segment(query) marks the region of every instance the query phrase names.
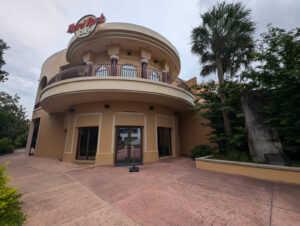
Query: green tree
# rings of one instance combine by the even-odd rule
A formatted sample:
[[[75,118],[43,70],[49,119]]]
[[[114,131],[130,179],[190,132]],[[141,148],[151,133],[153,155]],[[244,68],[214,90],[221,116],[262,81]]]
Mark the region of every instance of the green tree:
[[[0,137],[1,141],[2,149],[4,148],[11,147],[11,143],[14,144],[17,138],[17,146],[24,145],[25,136],[28,130],[29,125],[29,121],[26,119],[25,110],[19,103],[20,98],[18,95],[12,96],[5,92],[0,91]],[[0,40],[0,82],[4,82],[7,78],[8,74],[7,72],[1,69],[5,64],[3,57],[4,51],[9,48],[7,44],[1,39]],[[10,152],[8,150],[4,150],[2,153]]]
[[[200,56],[200,62],[202,66],[201,76],[206,76],[217,71],[218,78],[221,91],[224,84],[224,75],[234,76],[238,70],[240,70],[242,66],[247,66],[250,60],[251,53],[254,47],[252,36],[255,30],[254,24],[250,19],[250,10],[245,8],[241,3],[229,3],[221,2],[205,13],[201,14],[202,24],[192,30],[192,52]],[[231,127],[228,113],[225,109],[222,113],[225,132],[228,136],[231,132]],[[225,105],[226,101],[226,95],[222,91],[220,94],[222,104]]]
[[[247,86],[234,81],[225,80],[222,89],[213,81],[207,83],[203,83],[192,88],[195,90],[194,94],[197,98],[194,109],[198,112],[199,116],[209,120],[202,124],[213,129],[210,134],[208,134],[210,140],[218,145],[219,152],[219,156],[233,160],[238,160],[247,161],[251,159],[249,153],[246,130],[244,126],[245,125],[242,107],[240,97]],[[230,135],[226,134],[224,126],[222,113],[225,109],[227,111],[231,119],[232,131]],[[220,93],[222,92],[228,97],[226,100],[226,107],[221,102]],[[227,148],[226,144],[230,144],[230,149]]]
[[[13,143],[18,136],[20,136],[28,131],[29,123],[30,122],[26,119],[25,110],[19,103],[20,96],[16,95],[13,97],[10,95],[4,92],[0,92],[0,138],[2,138],[6,137],[12,140]]]
[[[4,51],[8,49],[9,47],[1,38],[0,41],[0,82],[5,82],[3,81],[7,80],[8,72],[7,72],[3,70],[2,69],[2,68],[5,64],[4,58],[3,57]]]
[[[265,122],[272,125],[279,133],[284,152],[291,158],[296,159],[300,159],[300,78],[300,27],[290,31],[273,27],[269,24],[268,28],[268,32],[262,34],[258,47],[254,56],[254,60],[256,61],[255,67],[253,67],[244,72],[242,77],[247,80],[253,89],[259,89],[265,92],[265,106],[259,111],[267,116],[268,120]]]

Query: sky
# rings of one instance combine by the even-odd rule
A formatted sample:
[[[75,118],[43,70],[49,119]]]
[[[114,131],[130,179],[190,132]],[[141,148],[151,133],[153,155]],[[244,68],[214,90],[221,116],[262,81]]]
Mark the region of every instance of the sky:
[[[216,74],[204,79],[199,76],[201,68],[199,57],[191,53],[191,30],[201,24],[200,14],[205,12],[220,1],[208,0],[104,0],[10,0],[1,0],[0,15],[0,36],[11,48],[5,52],[4,58],[7,64],[2,68],[9,73],[9,79],[4,83],[0,83],[0,91],[5,91],[12,95],[18,94],[21,98],[20,103],[25,107],[28,118],[31,118],[42,64],[49,56],[56,52],[66,48],[71,36],[66,32],[69,24],[75,23],[84,15],[91,14],[98,16],[103,12],[107,22],[125,22],[145,26],[159,33],[168,39],[178,50],[181,61],[181,69],[180,78],[186,80],[197,76],[198,82],[207,81],[211,79],[217,80]],[[261,33],[266,31],[267,24],[271,23],[275,26],[289,30],[300,26],[300,0],[241,0],[244,5],[252,10],[251,18],[256,24],[255,38],[258,38]]]

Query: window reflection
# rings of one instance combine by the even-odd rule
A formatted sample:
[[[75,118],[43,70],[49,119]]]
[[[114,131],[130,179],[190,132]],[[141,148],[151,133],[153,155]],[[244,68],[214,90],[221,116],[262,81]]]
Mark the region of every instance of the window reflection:
[[[107,67],[106,67],[102,65],[103,66],[100,66],[97,70],[95,74],[95,76],[100,77],[104,77],[108,76],[108,72]]]
[[[150,80],[156,81],[160,81],[158,74],[156,71],[152,71],[150,74]]]
[[[137,73],[136,71],[136,67],[131,65],[123,65],[121,69],[121,76],[124,77],[133,77],[135,78]]]

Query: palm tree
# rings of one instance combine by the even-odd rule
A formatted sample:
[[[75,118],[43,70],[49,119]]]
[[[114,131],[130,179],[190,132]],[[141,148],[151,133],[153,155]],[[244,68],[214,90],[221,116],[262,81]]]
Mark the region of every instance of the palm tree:
[[[224,86],[224,75],[227,74],[232,77],[243,66],[248,66],[250,55],[254,48],[254,43],[252,37],[255,30],[254,24],[250,19],[250,14],[251,10],[247,9],[240,3],[229,3],[221,2],[205,13],[200,15],[202,20],[202,24],[192,30],[192,53],[200,55],[200,62],[203,67],[201,71],[201,76],[207,76],[212,73],[217,71],[220,89],[221,91],[221,102],[224,106],[226,102],[226,97],[221,88]],[[223,111],[223,117],[225,133],[229,135],[231,130],[228,112]]]

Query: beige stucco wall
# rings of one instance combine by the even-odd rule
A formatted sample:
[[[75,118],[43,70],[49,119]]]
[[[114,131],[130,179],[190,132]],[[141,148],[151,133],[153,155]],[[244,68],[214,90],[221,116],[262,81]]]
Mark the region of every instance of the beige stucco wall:
[[[40,123],[38,135],[36,144],[36,148],[35,157],[43,157],[59,159],[63,158],[63,149],[65,144],[66,132],[64,129],[64,114],[52,114],[52,115],[41,109],[34,111],[32,119],[40,118]],[[30,138],[27,143],[26,149],[26,153],[29,153],[29,149],[32,137],[32,129],[29,134]]]
[[[95,33],[99,32],[100,31],[111,30],[116,31],[120,30],[121,31],[125,31],[129,33],[135,32],[144,34],[147,36],[151,37],[160,41],[166,45],[170,48],[179,56],[179,54],[176,49],[174,45],[167,39],[163,36],[155,31],[150,29],[143,26],[127,23],[115,22],[111,22],[113,23],[105,23],[98,26],[94,32]],[[76,39],[76,37],[74,35],[70,40],[68,46],[70,46]]]
[[[66,57],[66,49],[64,49],[52,55],[47,59],[45,61],[42,66],[40,77],[40,79],[46,76],[48,81],[55,75],[60,72],[60,67],[69,63],[67,62]]]
[[[169,65],[170,71],[173,75],[177,76],[180,71],[180,58],[176,49],[166,38],[154,31],[145,27],[133,24],[123,23],[103,23],[105,24],[98,25],[95,31],[90,36],[83,39],[76,39],[74,36],[70,41],[68,46],[67,57],[68,61],[72,63],[77,63],[82,62],[82,56],[86,54],[87,51],[90,51],[97,55],[100,52],[107,50],[108,47],[112,45],[118,45],[122,51],[126,53],[130,51],[134,54],[137,52],[141,53],[141,49],[147,49],[151,55],[151,60],[159,60],[163,64],[165,62]],[[111,51],[107,52],[111,54]]]
[[[141,59],[142,59],[138,51],[130,51],[132,55],[128,55],[128,51],[130,50],[120,50],[118,57],[119,57],[118,64],[126,64],[133,65],[137,67],[141,67]],[[111,64],[111,62],[110,57],[106,51],[103,52],[95,54],[94,55],[92,62],[96,64]],[[161,65],[158,63],[154,63],[154,61],[149,59],[147,68],[149,69],[162,70]]]
[[[41,121],[36,149],[36,156],[40,157],[59,158],[63,157],[63,161],[68,162],[75,162],[78,133],[78,127],[99,126],[98,141],[98,146],[95,163],[98,164],[114,164],[115,140],[115,126],[139,126],[143,127],[143,162],[145,163],[159,160],[157,146],[157,127],[159,126],[171,128],[172,150],[172,157],[177,157],[180,153],[180,146],[178,128],[178,119],[173,110],[159,105],[154,105],[154,110],[149,110],[149,104],[139,103],[113,101],[111,102],[98,102],[83,104],[74,107],[74,112],[69,112],[61,114],[56,114],[50,115],[42,110],[36,111],[34,117],[41,117]],[[105,108],[104,104],[109,104],[110,108]]]
[[[163,102],[166,105],[172,105],[176,104],[173,108],[182,108],[181,111],[186,109],[194,104],[194,98],[192,94],[181,88],[161,82],[156,82],[144,79],[115,77],[87,77],[68,79],[48,85],[42,92],[41,97],[42,106],[48,111],[52,113],[64,110],[71,105],[75,105],[84,101],[107,100],[114,99],[124,100],[125,97],[129,97],[133,101],[138,101],[142,96],[143,101],[157,103]]]
[[[42,108],[35,110],[32,119],[41,117],[40,129],[36,146],[36,157],[62,158],[67,162],[73,162],[75,158],[78,133],[78,127],[85,126],[99,126],[99,141],[96,164],[114,164],[114,148],[115,126],[119,125],[130,126],[143,126],[144,147],[143,157],[144,162],[152,162],[158,160],[156,129],[159,126],[171,128],[172,144],[172,157],[188,153],[194,145],[207,142],[206,129],[190,121],[191,115],[183,112],[193,105],[194,99],[192,95],[186,91],[173,85],[159,83],[148,80],[123,78],[118,81],[118,77],[104,78],[91,77],[87,78],[70,79],[52,84],[41,90],[41,83],[37,91],[36,103],[42,99]],[[177,77],[180,71],[180,60],[178,52],[169,41],[159,34],[147,28],[137,25],[122,23],[107,23],[97,27],[96,31],[89,37],[78,40],[72,38],[67,49],[58,52],[49,57],[42,66],[40,79],[47,78],[47,82],[58,73],[61,67],[69,64],[67,56],[73,66],[82,64],[84,62],[91,62],[97,64],[111,64],[111,55],[117,55],[119,64],[129,64],[140,67],[142,59],[148,59],[148,69],[166,70]],[[32,138],[33,126],[33,120],[30,127],[27,151]],[[111,104],[109,109],[104,108],[104,104]],[[149,105],[154,106],[154,110],[149,110]],[[75,112],[69,112],[69,108],[74,108]],[[195,79],[188,83],[195,84]],[[175,115],[175,111],[180,113]]]
[[[211,131],[212,129],[208,127],[202,125],[200,124],[205,123],[209,122],[205,119],[201,117],[197,117],[197,113],[193,111],[189,111],[180,115],[180,122],[179,129],[180,127],[181,154],[185,155],[189,155],[191,154],[191,150],[197,145],[204,144],[215,145],[210,143],[208,135]]]

